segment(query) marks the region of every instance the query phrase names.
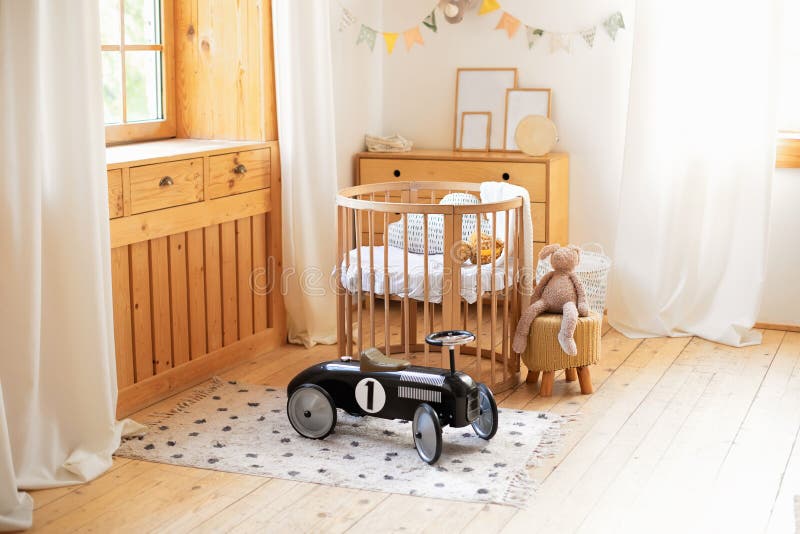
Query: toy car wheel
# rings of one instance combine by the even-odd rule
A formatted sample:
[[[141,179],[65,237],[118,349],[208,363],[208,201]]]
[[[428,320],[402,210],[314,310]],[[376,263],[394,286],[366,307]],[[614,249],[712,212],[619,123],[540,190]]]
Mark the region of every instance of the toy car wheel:
[[[494,436],[498,428],[498,412],[496,402],[490,389],[484,383],[479,383],[478,387],[480,415],[472,422],[472,426],[477,435],[481,438],[488,440]]]
[[[292,393],[287,403],[287,415],[292,426],[302,436],[312,439],[323,439],[331,433],[337,423],[337,414],[335,404],[329,393],[321,387],[315,384],[303,384]]]
[[[422,460],[429,464],[433,464],[437,461],[441,454],[442,448],[442,430],[439,418],[434,409],[426,403],[422,403],[417,407],[412,424],[412,428],[416,450]]]

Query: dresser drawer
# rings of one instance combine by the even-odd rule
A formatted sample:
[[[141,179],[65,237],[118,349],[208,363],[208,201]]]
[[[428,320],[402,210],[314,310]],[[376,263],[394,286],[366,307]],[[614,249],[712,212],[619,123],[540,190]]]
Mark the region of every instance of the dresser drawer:
[[[243,151],[210,157],[210,177],[208,187],[209,198],[215,198],[252,191],[268,187],[270,183],[270,171],[271,157],[269,148],[255,150]]]
[[[109,218],[112,219],[123,216],[123,197],[122,174],[122,169],[116,169],[107,172],[108,186],[108,198]]]
[[[531,202],[531,209],[533,229],[533,240],[536,241],[543,242],[547,241],[547,229],[546,224],[547,218],[546,203],[539,203]]]
[[[203,197],[203,161],[201,157],[193,159],[134,167],[130,169],[131,211],[134,214],[202,201]]]
[[[483,161],[477,161],[389,159],[380,159],[360,158],[360,184],[396,181],[461,181],[477,183],[484,181],[505,181],[528,189],[534,202],[543,202],[547,201],[546,182],[547,176],[546,163],[530,163]]]

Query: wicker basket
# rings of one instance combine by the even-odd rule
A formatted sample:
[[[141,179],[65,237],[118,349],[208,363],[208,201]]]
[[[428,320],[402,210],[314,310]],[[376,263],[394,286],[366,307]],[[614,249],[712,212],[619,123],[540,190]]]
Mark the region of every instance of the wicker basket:
[[[611,266],[611,260],[605,254],[601,245],[597,244],[581,245],[581,257],[579,265],[575,269],[576,274],[583,284],[586,294],[589,309],[600,314],[604,312],[606,299],[608,276]],[[544,275],[553,270],[548,258],[538,260],[536,275],[537,284]],[[599,251],[586,249],[590,246],[597,247]]]

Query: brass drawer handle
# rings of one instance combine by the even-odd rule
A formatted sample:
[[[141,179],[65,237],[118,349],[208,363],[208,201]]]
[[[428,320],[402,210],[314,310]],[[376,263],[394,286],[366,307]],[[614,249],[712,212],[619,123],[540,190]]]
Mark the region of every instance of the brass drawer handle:
[[[246,166],[242,164],[238,164],[235,168],[234,166],[233,172],[237,174],[243,174],[247,172],[247,170]]]
[[[169,186],[174,185],[174,182],[171,176],[164,176],[159,182],[159,187],[165,187]]]

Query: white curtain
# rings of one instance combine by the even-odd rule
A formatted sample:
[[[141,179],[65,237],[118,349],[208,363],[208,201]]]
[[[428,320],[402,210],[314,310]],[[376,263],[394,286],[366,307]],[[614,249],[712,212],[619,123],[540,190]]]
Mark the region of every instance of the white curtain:
[[[643,0],[637,3],[629,111],[613,275],[609,291],[609,323],[630,337],[695,335],[734,346],[759,343],[761,337],[751,331],[760,303],[764,272],[771,179],[774,163],[775,112],[778,18],[776,0],[757,2],[741,0]]]
[[[336,302],[330,275],[335,263],[336,227],[335,197],[337,192],[335,121],[330,31],[330,7],[328,0],[276,0],[272,3],[277,101],[281,162],[282,190],[282,217],[285,306],[287,311],[289,341],[310,347],[317,343],[332,344],[336,342]]]
[[[97,0],[0,0],[0,267],[0,526],[0,530],[17,529],[31,524],[31,498],[16,491],[84,482],[104,472],[112,463],[111,455],[119,443],[122,425],[115,421],[116,388],[110,284],[109,236],[105,168]]]

